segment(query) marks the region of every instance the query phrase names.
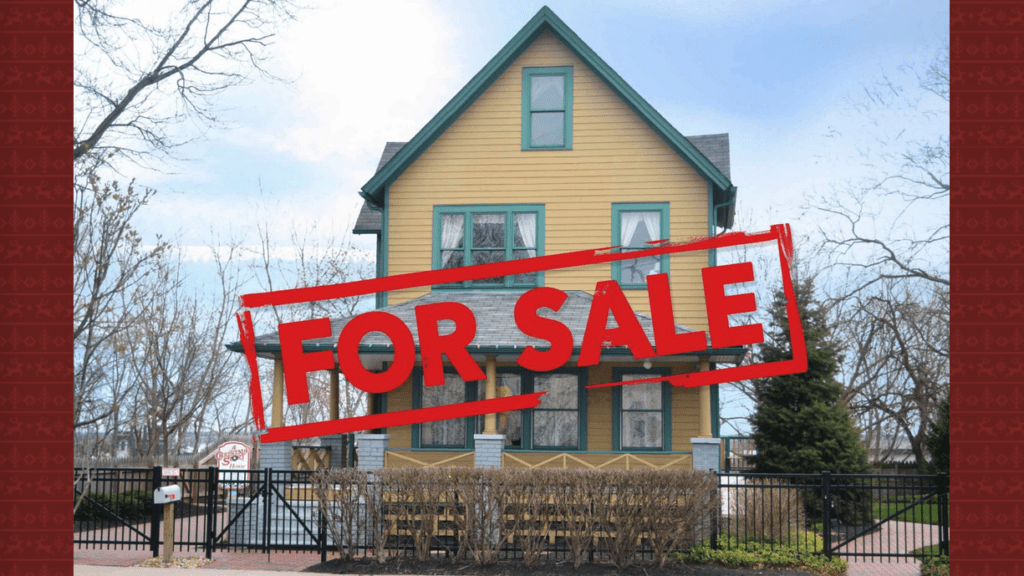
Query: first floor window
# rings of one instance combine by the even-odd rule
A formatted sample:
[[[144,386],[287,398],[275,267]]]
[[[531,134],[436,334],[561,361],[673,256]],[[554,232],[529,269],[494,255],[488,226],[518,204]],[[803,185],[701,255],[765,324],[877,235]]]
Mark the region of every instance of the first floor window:
[[[464,418],[422,423],[419,429],[419,446],[424,447],[451,448],[469,448],[471,444],[468,435],[468,421]],[[423,408],[448,405],[474,400],[476,387],[474,383],[467,384],[456,374],[445,374],[445,381],[443,385],[427,387],[422,386],[422,373],[418,374],[419,396],[418,406]]]
[[[575,449],[580,447],[580,388],[578,376],[574,374],[547,374],[534,376],[534,392],[546,392],[539,407],[533,410],[533,443],[535,447]]]
[[[624,385],[614,388],[613,408],[617,431],[614,448],[624,450],[670,450],[671,386],[667,382],[658,382],[630,385]],[[617,371],[616,379],[623,382],[647,379],[653,376],[664,375],[657,372],[638,371],[634,373]]]
[[[532,449],[573,450],[585,449],[585,371],[567,371],[545,374],[535,374],[518,369],[498,367],[496,397],[506,397],[535,392],[547,392],[536,409],[495,414],[496,433],[505,435],[505,448],[509,450]],[[472,433],[484,433],[485,416],[478,416],[440,422],[424,423],[416,426],[414,435],[419,440],[412,445],[422,448],[473,449]],[[465,383],[454,372],[445,374],[445,385],[430,387],[422,386],[422,373],[417,369],[414,373],[414,408],[449,405],[483,398],[484,381]]]

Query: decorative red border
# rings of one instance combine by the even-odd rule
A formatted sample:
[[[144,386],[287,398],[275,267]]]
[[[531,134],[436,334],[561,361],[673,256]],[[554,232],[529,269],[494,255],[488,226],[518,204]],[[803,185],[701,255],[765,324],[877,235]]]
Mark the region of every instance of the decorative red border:
[[[976,575],[1019,574],[1024,557],[1024,447],[1024,300],[1020,291],[1024,285],[1024,184],[1024,95],[1024,8],[1017,2],[961,1],[951,2],[951,198],[951,498],[951,567],[954,574]]]
[[[71,574],[73,553],[71,545],[73,358],[73,340],[67,331],[73,315],[71,173],[70,143],[73,108],[73,75],[72,4],[68,2],[19,2],[0,3],[0,207],[0,399],[0,554],[7,574]]]

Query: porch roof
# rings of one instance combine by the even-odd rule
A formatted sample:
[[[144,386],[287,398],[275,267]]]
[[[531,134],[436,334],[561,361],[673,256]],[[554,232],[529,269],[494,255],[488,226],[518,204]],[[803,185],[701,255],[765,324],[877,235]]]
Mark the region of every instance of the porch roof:
[[[527,336],[520,331],[515,323],[514,310],[521,291],[450,292],[438,290],[403,303],[389,306],[379,309],[397,317],[410,328],[418,353],[419,343],[415,317],[415,307],[438,302],[459,302],[471,308],[478,326],[475,336],[467,348],[472,355],[496,355],[501,360],[515,360],[525,347],[532,345],[541,350],[551,347],[547,341]],[[557,320],[568,327],[573,336],[574,358],[581,347],[593,296],[583,291],[565,291],[568,297],[558,312],[542,308],[538,315]],[[374,332],[367,335],[360,344],[360,355],[368,369],[391,358],[391,340],[382,333]],[[706,350],[689,354],[657,359],[696,362],[700,356],[709,357],[709,362],[739,364],[747,351],[743,347],[713,350],[708,339]],[[352,317],[331,318],[331,337],[304,340],[303,349],[307,352],[336,349],[338,336]],[[281,351],[278,332],[271,332],[254,337],[257,355],[270,358]],[[652,318],[648,315],[635,314],[650,342],[654,342]],[[633,360],[631,353],[627,347],[605,348],[602,355],[627,357],[621,360]],[[444,319],[439,326],[439,331],[442,335],[452,332],[455,323]],[[229,350],[243,352],[240,341],[226,345]],[[680,333],[693,332],[691,328],[677,324],[676,331]],[[617,326],[612,316],[608,327]]]

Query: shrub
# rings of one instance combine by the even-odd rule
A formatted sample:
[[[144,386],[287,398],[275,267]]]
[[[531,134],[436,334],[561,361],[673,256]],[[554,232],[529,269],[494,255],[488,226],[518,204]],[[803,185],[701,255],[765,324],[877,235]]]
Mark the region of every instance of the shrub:
[[[76,521],[99,521],[116,520],[115,516],[119,517],[126,521],[137,521],[150,516],[152,511],[152,494],[145,490],[134,490],[115,494],[97,493],[89,493],[73,516]]]
[[[950,572],[949,560],[949,556],[933,556],[931,557],[926,557],[921,560],[921,572],[922,576],[949,576]]]
[[[726,566],[761,569],[766,568],[798,568],[826,576],[844,576],[847,571],[847,563],[839,557],[833,557],[830,561],[823,555],[814,553],[823,549],[822,541],[818,536],[812,533],[800,530],[781,541],[772,539],[750,540],[745,541],[730,534],[719,539],[717,548],[712,548],[709,541],[705,541],[699,546],[692,548],[681,556],[682,562],[701,564],[717,564]]]
[[[366,526],[369,509],[379,508],[379,504],[369,492],[368,473],[349,468],[341,469],[320,469],[311,477],[321,512],[337,549],[342,558],[348,560],[358,554],[359,539],[361,534],[370,534],[375,537],[370,526]],[[372,522],[375,527],[378,519],[374,518]]]
[[[767,488],[742,488],[733,491],[728,512],[734,519],[732,530],[743,541],[763,539],[781,540],[804,526],[804,501],[798,488],[786,488],[784,482],[768,478],[757,478],[752,481]]]

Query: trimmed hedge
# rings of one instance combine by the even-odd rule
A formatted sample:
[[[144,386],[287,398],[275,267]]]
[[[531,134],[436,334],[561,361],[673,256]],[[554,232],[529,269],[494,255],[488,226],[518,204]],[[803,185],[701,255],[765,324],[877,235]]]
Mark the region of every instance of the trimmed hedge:
[[[94,493],[88,493],[88,499],[83,500],[74,516],[75,521],[105,521],[114,519],[103,507],[127,521],[141,520],[151,515],[152,507],[152,494],[145,490],[135,490],[116,494]]]
[[[313,480],[316,493],[340,555],[347,560],[358,553],[359,532],[366,534],[379,561],[394,550],[395,540],[387,535],[401,533],[407,535],[417,561],[429,561],[440,544],[440,520],[450,523],[459,540],[456,561],[470,561],[480,566],[496,563],[502,550],[517,549],[526,565],[533,565],[547,555],[551,534],[558,533],[571,564],[578,568],[594,554],[623,569],[633,563],[639,551],[650,553],[656,564],[663,566],[679,551],[710,532],[713,513],[720,505],[716,476],[705,472],[653,470],[480,469],[476,468],[389,468],[370,473],[351,469],[319,470]]]

